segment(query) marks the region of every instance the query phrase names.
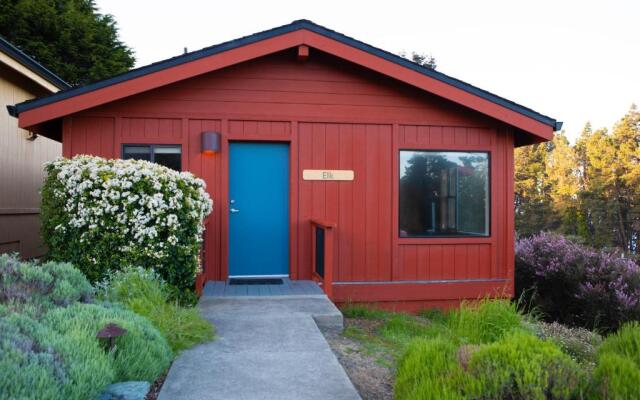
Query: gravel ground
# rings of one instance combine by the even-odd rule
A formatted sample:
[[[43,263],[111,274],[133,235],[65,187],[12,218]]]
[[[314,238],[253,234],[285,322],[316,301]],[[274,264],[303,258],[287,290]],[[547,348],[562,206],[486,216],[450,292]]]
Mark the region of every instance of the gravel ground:
[[[350,379],[358,391],[363,400],[389,400],[394,398],[393,394],[394,374],[390,367],[386,366],[380,359],[366,353],[361,344],[349,338],[335,334],[326,334],[326,339],[342,365]],[[350,327],[357,327],[366,331],[373,330],[381,322],[369,320],[345,318],[345,328]]]

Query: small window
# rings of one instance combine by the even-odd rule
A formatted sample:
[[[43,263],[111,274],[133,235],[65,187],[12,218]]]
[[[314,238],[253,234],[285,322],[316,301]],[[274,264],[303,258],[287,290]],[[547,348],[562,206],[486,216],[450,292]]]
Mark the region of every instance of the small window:
[[[489,154],[485,152],[427,151],[417,151],[401,150],[400,155],[400,170],[399,227],[400,237],[489,236],[489,196]]]
[[[122,159],[128,159],[147,160],[167,167],[179,171],[181,170],[181,145],[123,145],[123,150]]]

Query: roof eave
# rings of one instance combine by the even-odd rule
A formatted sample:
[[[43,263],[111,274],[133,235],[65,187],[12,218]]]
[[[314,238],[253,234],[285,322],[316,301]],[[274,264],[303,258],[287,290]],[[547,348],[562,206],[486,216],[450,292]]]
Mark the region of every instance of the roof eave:
[[[560,129],[562,123],[518,104],[434,70],[428,69],[401,57],[383,50],[379,49],[306,20],[300,20],[280,27],[210,47],[133,70],[127,73],[82,87],[74,88],[46,97],[17,104],[14,110],[16,115],[81,95],[120,84],[158,72],[201,60],[218,54],[234,50],[260,42],[272,40],[277,37],[299,31],[308,31],[329,39],[348,47],[356,49],[413,71],[419,74],[450,86],[503,108],[507,109],[531,120],[535,126],[547,126],[546,130],[537,127],[533,133],[549,141],[553,136],[553,132]],[[309,41],[301,40],[307,45]]]
[[[51,71],[26,54],[17,47],[5,39],[0,36],[0,51],[2,51],[6,54],[43,79],[61,90],[70,88],[72,86]]]

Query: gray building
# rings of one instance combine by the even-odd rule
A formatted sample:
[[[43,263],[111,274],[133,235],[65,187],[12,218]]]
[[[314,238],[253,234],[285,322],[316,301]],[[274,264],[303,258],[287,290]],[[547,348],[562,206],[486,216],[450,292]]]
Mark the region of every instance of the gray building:
[[[3,106],[0,112],[0,253],[11,252],[18,252],[25,258],[41,257],[45,252],[40,232],[40,198],[39,191],[43,179],[42,164],[61,155],[61,143],[44,137],[39,137],[18,127],[18,120],[3,109],[8,105],[46,95],[70,87],[67,83],[7,41],[0,37],[0,102]]]

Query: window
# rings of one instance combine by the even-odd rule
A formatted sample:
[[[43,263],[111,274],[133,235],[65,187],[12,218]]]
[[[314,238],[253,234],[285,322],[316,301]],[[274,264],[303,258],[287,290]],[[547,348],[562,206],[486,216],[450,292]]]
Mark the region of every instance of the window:
[[[122,159],[128,159],[147,160],[167,167],[179,171],[181,170],[181,145],[123,145],[123,150]]]
[[[399,221],[400,237],[477,236],[489,236],[489,154],[485,152],[427,151],[416,151],[400,150]]]

